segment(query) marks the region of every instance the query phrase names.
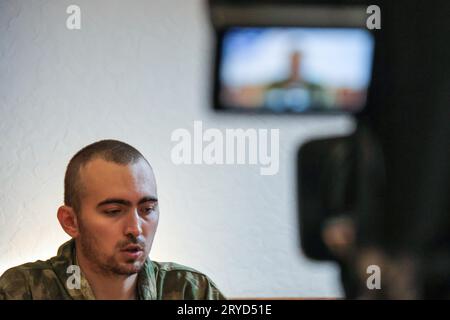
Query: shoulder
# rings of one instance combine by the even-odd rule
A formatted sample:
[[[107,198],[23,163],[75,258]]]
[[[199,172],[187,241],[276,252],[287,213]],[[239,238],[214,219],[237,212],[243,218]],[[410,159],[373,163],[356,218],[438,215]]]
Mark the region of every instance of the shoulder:
[[[193,268],[172,262],[160,262],[152,261],[155,270],[157,285],[159,288],[161,298],[166,299],[206,299],[210,300],[225,299],[223,295],[212,280],[205,274]]]
[[[37,262],[23,264],[9,269],[4,272],[0,278],[0,299],[31,299],[30,280],[36,273],[40,273],[43,270],[49,269],[50,267],[47,262],[41,261],[35,261]]]
[[[174,271],[176,272],[178,271],[190,273],[202,275],[205,275],[193,268],[173,262],[160,262],[154,261],[152,260],[153,265],[156,267],[157,271],[162,272],[170,272]]]
[[[189,281],[198,286],[201,286],[207,283],[212,283],[208,276],[201,272],[193,268],[182,265],[177,263],[171,262],[161,262],[151,261],[155,267],[157,278],[163,278],[166,280],[171,280],[171,278],[182,279]]]

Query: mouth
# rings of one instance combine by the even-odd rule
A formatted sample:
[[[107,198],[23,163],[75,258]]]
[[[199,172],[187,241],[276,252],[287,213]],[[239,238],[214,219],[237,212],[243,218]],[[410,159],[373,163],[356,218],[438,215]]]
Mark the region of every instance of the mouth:
[[[129,245],[127,246],[121,250],[121,254],[122,253],[128,258],[134,259],[139,258],[142,254],[143,256],[144,251],[142,247],[137,245]]]

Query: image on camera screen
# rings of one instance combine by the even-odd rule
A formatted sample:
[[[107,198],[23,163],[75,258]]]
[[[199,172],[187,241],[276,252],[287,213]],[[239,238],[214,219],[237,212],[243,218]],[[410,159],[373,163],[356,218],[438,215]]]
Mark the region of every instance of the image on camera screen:
[[[373,35],[367,30],[360,28],[250,27],[234,27],[226,30],[221,38],[220,57],[218,71],[218,89],[217,98],[221,108],[245,110],[263,110],[277,112],[335,111],[356,112],[364,108],[370,83],[374,46]]]

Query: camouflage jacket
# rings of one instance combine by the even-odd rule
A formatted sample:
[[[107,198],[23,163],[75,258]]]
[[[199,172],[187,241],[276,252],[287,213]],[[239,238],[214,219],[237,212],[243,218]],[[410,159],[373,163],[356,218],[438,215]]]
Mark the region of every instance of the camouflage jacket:
[[[38,260],[32,263],[28,263],[8,269],[0,278],[0,299],[36,299],[40,300],[47,299],[63,300],[68,299],[85,300],[96,299],[86,279],[80,271],[79,276],[78,286],[74,286],[70,278],[73,274],[71,265],[76,265],[75,242],[71,240],[62,245],[58,250],[57,256],[45,261]],[[143,268],[138,275],[137,282],[138,298],[143,300],[166,299],[182,299],[191,300],[204,299],[213,300],[225,298],[212,281],[205,275],[193,269],[174,263],[158,263],[147,258]]]

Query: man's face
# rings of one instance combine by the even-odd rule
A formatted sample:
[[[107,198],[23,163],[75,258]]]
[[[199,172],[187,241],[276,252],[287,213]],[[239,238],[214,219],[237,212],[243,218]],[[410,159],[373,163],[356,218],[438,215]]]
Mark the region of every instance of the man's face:
[[[81,198],[81,208],[78,219],[79,227],[79,235],[77,239],[82,254],[93,268],[106,275],[130,275],[140,271],[150,251],[158,223],[159,213],[157,202],[156,181],[151,168],[143,158],[134,164],[122,165],[100,159],[94,159],[81,168],[79,173],[83,190]]]

